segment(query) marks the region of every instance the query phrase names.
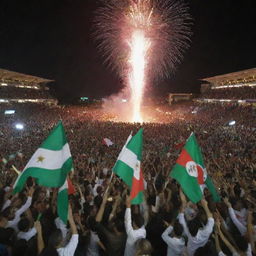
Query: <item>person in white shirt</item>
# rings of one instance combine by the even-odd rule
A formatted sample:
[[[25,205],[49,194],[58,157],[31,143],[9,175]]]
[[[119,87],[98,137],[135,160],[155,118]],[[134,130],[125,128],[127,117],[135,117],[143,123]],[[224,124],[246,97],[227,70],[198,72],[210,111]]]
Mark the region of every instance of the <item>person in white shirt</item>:
[[[18,227],[20,231],[17,235],[17,238],[20,239],[26,239],[24,240],[28,241],[33,237],[35,236],[37,232],[35,228],[35,227],[30,228],[30,222],[28,218],[23,218],[19,221],[18,226]]]
[[[16,206],[19,208],[17,209],[16,207],[12,206],[7,207],[3,212],[3,214],[2,215],[8,219],[8,221],[6,227],[7,228],[9,227],[14,229],[17,233],[19,231],[18,228],[18,223],[20,220],[20,216],[31,206],[32,198],[34,192],[34,188],[32,187],[30,187],[28,191],[28,196],[26,202],[26,203],[21,206]]]
[[[78,234],[76,225],[74,221],[72,211],[70,206],[69,205],[68,216],[68,220],[69,222],[72,235],[70,240],[69,241],[66,246],[63,247],[63,241],[62,230],[58,229],[50,235],[47,247],[43,249],[40,255],[50,255],[69,256],[73,256],[77,247],[78,243]]]
[[[61,242],[57,247],[57,251],[59,256],[73,256],[77,247],[78,243],[78,237],[79,239],[77,228],[73,218],[73,215],[72,210],[70,205],[69,204],[68,216],[68,220],[69,222],[72,235],[70,240],[68,243],[65,247],[61,247]]]
[[[246,220],[244,223],[243,218],[238,218],[236,214],[234,209],[233,209],[231,204],[228,199],[229,198],[224,198],[224,202],[228,208],[229,215],[234,224],[237,228],[242,236],[246,234],[247,230],[246,224]]]
[[[193,256],[195,252],[199,247],[203,247],[207,242],[212,232],[213,232],[214,222],[213,216],[208,207],[207,201],[204,199],[201,200],[201,204],[207,216],[207,223],[202,229],[193,219],[190,223],[189,228],[187,225],[186,221],[184,217],[184,212],[186,204],[186,198],[182,191],[180,189],[180,196],[182,203],[181,212],[178,217],[180,223],[183,227],[185,233],[188,238],[187,251],[189,256]]]
[[[224,235],[222,232],[220,225],[220,222],[217,218],[216,223],[215,238],[215,242],[216,248],[218,255],[219,256],[226,256],[221,249],[221,247],[219,241],[219,236],[223,242],[230,251],[232,252],[232,256],[252,256],[252,251],[251,244],[246,241],[244,237],[240,237],[236,244],[237,246],[237,248],[234,247]]]
[[[167,245],[168,245],[167,256],[175,256],[182,255],[185,249],[185,241],[183,237],[182,238],[183,229],[182,225],[177,221],[174,224],[174,225],[175,226],[171,225],[163,232],[162,237],[162,238]]]
[[[124,256],[134,256],[135,252],[135,245],[136,241],[142,238],[146,238],[146,231],[144,225],[144,220],[142,216],[137,214],[133,216],[133,221],[132,223],[131,212],[131,202],[130,197],[127,197],[126,202],[125,222],[125,227],[127,235],[126,247],[125,248]]]

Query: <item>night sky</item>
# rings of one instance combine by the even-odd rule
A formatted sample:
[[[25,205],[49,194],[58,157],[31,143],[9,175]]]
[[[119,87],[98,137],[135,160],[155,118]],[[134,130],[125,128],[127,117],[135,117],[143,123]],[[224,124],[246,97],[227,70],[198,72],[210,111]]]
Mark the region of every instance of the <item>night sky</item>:
[[[102,64],[103,60],[97,50],[92,37],[93,28],[92,23],[94,12],[97,7],[97,0],[0,0],[0,68],[2,68],[55,80],[54,87],[58,96],[66,99],[78,96],[86,96],[101,97],[116,92],[122,88],[122,80]],[[256,67],[256,0],[187,0],[190,7],[190,13],[193,18],[193,33],[191,46],[185,54],[183,62],[178,67],[174,76],[153,86],[155,93],[174,92],[195,92],[199,89],[198,79],[215,75]]]

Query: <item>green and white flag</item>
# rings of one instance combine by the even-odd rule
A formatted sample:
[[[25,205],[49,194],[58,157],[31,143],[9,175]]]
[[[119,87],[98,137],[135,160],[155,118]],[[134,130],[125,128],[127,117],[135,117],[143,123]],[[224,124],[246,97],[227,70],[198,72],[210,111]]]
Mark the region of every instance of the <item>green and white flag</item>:
[[[57,201],[57,211],[58,215],[62,221],[66,224],[67,223],[68,213],[68,184],[67,180],[66,180],[63,185],[59,188],[58,192]]]
[[[28,177],[32,177],[36,179],[37,184],[48,187],[61,187],[64,183],[66,181],[67,175],[71,170],[73,166],[73,164],[69,146],[66,139],[64,128],[60,121],[55,128],[51,132],[47,138],[36,151],[31,158],[25,167],[23,171],[18,177],[14,185],[14,193],[20,192],[23,188],[25,184]]]
[[[186,142],[175,165],[170,174],[171,177],[177,180],[180,185],[181,185],[182,189],[187,196],[193,203],[197,203],[199,201],[203,198],[203,190],[206,186],[211,193],[213,197],[214,201],[219,201],[220,199],[218,194],[208,174],[204,165],[202,154],[199,146],[196,140],[194,133],[192,133]]]
[[[144,130],[140,129],[135,136],[129,136],[126,142],[119,155],[114,167],[113,168],[113,172],[121,178],[128,186],[131,190],[131,194],[132,204],[140,204],[143,200],[144,181],[142,172],[141,167],[142,153],[143,131]]]

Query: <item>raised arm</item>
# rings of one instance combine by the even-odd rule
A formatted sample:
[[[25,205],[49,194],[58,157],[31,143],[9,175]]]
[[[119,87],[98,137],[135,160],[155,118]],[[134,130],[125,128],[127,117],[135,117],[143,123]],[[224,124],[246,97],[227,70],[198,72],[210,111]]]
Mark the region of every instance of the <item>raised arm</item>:
[[[233,254],[237,253],[236,249],[235,248],[227,239],[223,234],[220,227],[220,222],[218,221],[216,222],[217,230],[217,231],[220,237],[224,243]]]
[[[72,234],[78,234],[77,228],[75,223],[74,220],[71,206],[69,204],[68,213],[68,219],[70,226],[70,227]]]
[[[125,220],[125,225],[126,233],[128,234],[132,232],[133,232],[132,222],[131,217],[131,203],[130,196],[127,195],[126,202]]]
[[[106,204],[107,202],[109,187],[108,186],[103,197],[103,200],[101,204],[100,209],[99,209],[95,219],[96,221],[97,222],[101,222],[102,220],[105,209]]]
[[[255,254],[256,250],[255,251],[254,239],[253,228],[254,230],[252,220],[253,219],[252,212],[250,209],[248,212],[247,227],[248,237],[250,244],[251,244],[253,253]]]
[[[241,235],[244,235],[245,234],[247,230],[245,226],[238,220],[236,216],[233,208],[232,207],[232,206],[229,201],[228,198],[224,198],[224,202],[228,208],[229,213],[230,217],[235,225],[238,229],[240,231]]]
[[[111,213],[110,213],[108,221],[110,221],[115,217],[117,208],[121,201],[121,198],[119,194],[115,199],[115,201],[113,205]]]
[[[210,210],[209,210],[207,201],[204,199],[202,199],[201,202],[201,204],[206,214],[208,219],[211,218],[213,218],[213,216]]]
[[[44,242],[42,234],[42,229],[40,221],[36,221],[34,224],[34,226],[37,232],[37,245],[38,255],[40,254],[44,247]]]

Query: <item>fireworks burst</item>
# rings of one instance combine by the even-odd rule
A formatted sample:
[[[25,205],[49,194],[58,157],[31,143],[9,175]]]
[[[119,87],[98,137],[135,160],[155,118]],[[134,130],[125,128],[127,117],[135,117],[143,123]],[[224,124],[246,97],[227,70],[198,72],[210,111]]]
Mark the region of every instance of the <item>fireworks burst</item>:
[[[105,58],[106,63],[113,69],[117,71],[119,75],[125,79],[131,90],[131,100],[133,104],[133,121],[142,121],[140,114],[140,108],[142,100],[143,91],[146,81],[165,77],[175,70],[176,66],[182,59],[183,53],[189,46],[191,16],[187,12],[188,8],[182,0],[102,0],[103,4],[97,11],[95,19],[95,36],[99,49]]]

